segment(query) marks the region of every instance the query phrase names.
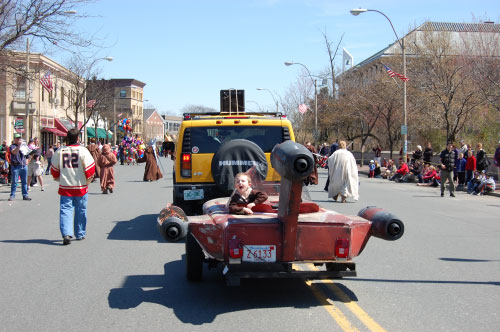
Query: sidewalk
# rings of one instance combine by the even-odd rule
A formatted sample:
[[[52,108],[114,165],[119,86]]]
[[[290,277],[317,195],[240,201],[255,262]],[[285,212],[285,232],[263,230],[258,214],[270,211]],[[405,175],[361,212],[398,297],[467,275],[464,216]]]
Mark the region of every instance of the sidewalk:
[[[366,165],[364,165],[360,167],[358,165],[358,174],[368,176],[369,172],[369,167]],[[497,188],[494,192],[486,194],[492,196],[500,197],[500,181],[496,181],[496,188]]]

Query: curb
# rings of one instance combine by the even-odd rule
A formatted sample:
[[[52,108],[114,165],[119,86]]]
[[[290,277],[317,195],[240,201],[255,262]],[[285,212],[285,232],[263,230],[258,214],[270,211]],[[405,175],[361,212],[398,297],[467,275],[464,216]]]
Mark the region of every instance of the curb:
[[[485,194],[485,196],[491,196],[500,197],[500,192],[498,189],[494,192]],[[369,172],[366,170],[362,168],[359,168],[358,170],[358,174],[362,174],[368,176]]]

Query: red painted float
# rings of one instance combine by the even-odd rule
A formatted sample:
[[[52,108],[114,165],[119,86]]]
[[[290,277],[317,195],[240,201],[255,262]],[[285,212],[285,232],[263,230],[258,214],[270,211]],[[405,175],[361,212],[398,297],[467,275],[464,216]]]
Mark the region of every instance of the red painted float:
[[[302,196],[303,179],[311,173],[314,163],[312,154],[303,146],[292,141],[287,141],[276,146],[271,153],[271,163],[281,176],[279,195],[270,195],[265,204],[255,205],[253,215],[234,215],[228,213],[227,197],[214,199],[206,202],[203,207],[203,215],[187,217],[180,208],[169,205],[162,211],[158,219],[159,230],[167,241],[177,241],[186,237],[186,260],[188,280],[197,281],[202,279],[203,262],[213,266],[224,264],[223,272],[229,285],[238,285],[241,278],[300,277],[313,279],[324,278],[337,278],[347,276],[356,276],[355,263],[351,260],[362,252],[371,236],[387,240],[398,240],[404,233],[404,223],[393,215],[376,207],[368,207],[360,211],[358,216],[349,216],[325,209],[310,201],[306,201]],[[306,263],[325,266],[324,270],[312,271],[294,270],[292,263]]]

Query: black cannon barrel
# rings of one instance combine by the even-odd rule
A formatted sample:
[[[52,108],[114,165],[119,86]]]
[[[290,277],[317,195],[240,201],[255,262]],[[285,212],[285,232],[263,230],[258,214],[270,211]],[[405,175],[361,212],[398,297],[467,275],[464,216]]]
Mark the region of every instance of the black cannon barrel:
[[[372,222],[371,231],[371,235],[385,240],[392,241],[396,240],[402,237],[404,233],[404,225],[402,221],[394,215],[380,208],[369,206],[359,211],[358,216],[362,217]]]
[[[273,168],[284,178],[291,180],[301,180],[307,177],[313,171],[314,161],[312,153],[302,145],[292,141],[288,140],[274,147],[271,154],[271,163]]]
[[[170,217],[163,221],[160,230],[161,234],[166,241],[172,242],[176,242],[184,238],[187,234],[188,223],[185,221],[176,217]]]

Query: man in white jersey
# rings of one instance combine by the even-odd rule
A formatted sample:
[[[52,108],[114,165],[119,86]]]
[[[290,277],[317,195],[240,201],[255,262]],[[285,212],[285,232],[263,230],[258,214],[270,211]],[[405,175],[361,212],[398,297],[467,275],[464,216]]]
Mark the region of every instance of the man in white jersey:
[[[87,212],[88,192],[88,185],[92,180],[95,170],[95,165],[93,157],[87,149],[79,144],[79,131],[76,127],[67,132],[67,145],[60,148],[55,152],[52,158],[51,174],[56,181],[59,181],[60,209],[60,229],[63,239],[63,245],[67,245],[71,243],[71,239],[74,235],[77,240],[83,240],[86,235]]]

